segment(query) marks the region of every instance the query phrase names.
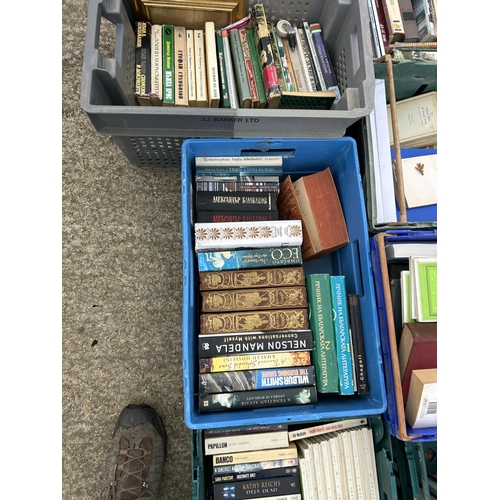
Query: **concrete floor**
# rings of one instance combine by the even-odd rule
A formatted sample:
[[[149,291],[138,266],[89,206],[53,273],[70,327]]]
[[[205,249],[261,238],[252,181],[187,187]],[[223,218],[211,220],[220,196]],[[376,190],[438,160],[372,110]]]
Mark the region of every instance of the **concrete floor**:
[[[180,170],[173,168],[141,168],[131,166],[112,138],[98,134],[79,104],[87,10],[87,0],[62,0],[62,83],[63,100],[62,213],[62,284],[63,288],[62,307],[63,330],[62,335],[62,500],[95,500],[105,485],[110,457],[111,435],[120,410],[130,402],[145,402],[156,408],[164,420],[168,435],[168,455],[158,499],[186,500],[191,498],[191,448],[189,431],[184,423],[183,401],[181,326],[182,296],[182,264]]]

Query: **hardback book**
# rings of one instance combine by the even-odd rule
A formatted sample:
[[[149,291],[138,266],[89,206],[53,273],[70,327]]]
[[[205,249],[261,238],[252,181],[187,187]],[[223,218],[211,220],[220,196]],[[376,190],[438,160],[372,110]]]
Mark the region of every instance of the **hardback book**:
[[[215,175],[218,173],[225,175],[282,175],[283,156],[277,156],[196,156],[195,161],[196,175],[203,174]]]
[[[241,434],[222,436],[204,436],[204,449],[205,455],[214,455],[229,452],[249,451],[276,448],[284,448],[288,446],[288,430],[273,431],[260,433]]]
[[[160,106],[163,104],[162,95],[163,97],[163,60],[162,49],[163,45],[162,40],[162,26],[154,23],[151,27],[151,92],[150,96],[153,105]]]
[[[353,370],[353,362],[352,349],[349,332],[350,328],[349,321],[347,295],[344,276],[335,275],[330,277],[331,290],[332,296],[332,303],[336,344],[337,360],[339,372],[339,391],[341,395],[351,395],[355,393],[355,376]]]
[[[437,427],[437,368],[431,369],[414,370],[411,377],[408,398],[405,409],[405,414],[408,424],[414,429],[430,427]]]
[[[214,467],[214,473],[217,473],[217,469],[223,466],[227,466],[231,467],[231,471],[237,472],[245,469],[245,464],[249,464],[257,462],[281,461],[285,460],[298,459],[297,447],[295,443],[290,443],[287,447],[277,449],[263,450],[259,450],[242,452],[226,453],[213,456],[212,462]],[[243,465],[240,469],[232,467],[236,465]]]
[[[258,211],[268,210],[271,211],[277,210],[277,193],[269,192],[254,192],[256,193],[241,191],[230,192],[220,191],[206,191],[204,192],[196,191],[196,210],[222,210],[231,211],[235,210]]]
[[[279,192],[279,182],[255,181],[247,181],[245,177],[240,177],[241,180],[225,180],[229,177],[215,176],[197,176],[196,185],[196,191],[213,191],[236,192],[240,191],[249,192]]]
[[[204,313],[200,314],[200,334],[227,333],[237,333],[261,331],[270,331],[292,329],[309,329],[308,313],[307,308],[291,309],[259,310],[219,313]]]
[[[272,431],[284,430],[288,430],[288,424],[255,424],[253,425],[249,425],[233,427],[221,428],[216,428],[204,429],[203,432],[204,437],[223,436],[233,435],[240,434],[261,433]]]
[[[220,290],[246,288],[260,288],[282,286],[301,286],[305,285],[305,277],[303,267],[288,267],[240,270],[201,272],[199,274],[199,287],[200,291],[209,290]]]
[[[317,402],[317,392],[315,386],[302,386],[298,387],[290,387],[260,390],[258,391],[242,391],[238,392],[210,394],[205,396],[199,396],[199,411],[204,412],[225,411],[230,410],[299,405],[312,404]]]
[[[314,69],[312,57],[309,48],[304,29],[303,27],[296,28],[298,39],[297,47],[304,71],[306,78],[306,86],[308,87],[308,91],[313,92],[321,89],[317,89],[317,77]]]
[[[251,98],[252,102],[251,107],[254,108],[260,107],[259,104],[259,97],[255,75],[251,56],[250,49],[247,37],[247,32],[245,28],[236,30],[240,37],[241,44],[244,62],[246,70]]]
[[[352,418],[350,419],[340,420],[335,422],[331,422],[314,426],[293,430],[289,430],[289,441],[294,441],[308,437],[313,436],[326,434],[344,429],[348,429],[365,425],[367,425],[367,418]]]
[[[402,19],[401,13],[399,7],[398,0],[382,0],[382,2],[387,21],[388,21],[389,37],[389,41],[393,44],[405,41],[405,34]]]
[[[386,243],[385,248],[387,259],[408,259],[412,256],[429,257],[437,257],[437,242],[430,242],[402,242],[398,243],[394,242]]]
[[[215,108],[219,108],[220,96],[219,76],[218,63],[218,55],[215,30],[215,23],[212,21],[205,21],[205,56],[207,83],[208,107]]]
[[[196,88],[195,61],[194,36],[194,31],[191,29],[186,29],[186,45],[187,55],[186,59],[187,69],[187,85],[188,103],[189,107],[197,107]]]
[[[230,108],[231,106],[229,95],[229,90],[228,86],[227,73],[224,50],[224,45],[222,35],[222,29],[218,28],[215,31],[217,52],[218,72],[220,87],[220,100],[219,107],[224,108]]]
[[[281,187],[277,202],[278,211],[281,218],[285,219],[298,210],[300,214],[300,219],[306,229],[309,240],[305,239],[302,248],[304,262],[322,257],[349,243],[349,237],[342,207],[331,172],[328,168],[319,172],[303,176],[294,181],[290,188],[291,180],[287,177]]]
[[[349,319],[352,335],[352,353],[354,361],[356,388],[357,394],[368,394],[369,392],[368,376],[366,362],[366,357],[364,345],[363,329],[360,304],[359,299],[359,295],[355,294],[347,294],[348,301]]]
[[[310,23],[310,30],[319,61],[321,70],[327,86],[326,90],[331,90],[335,91],[340,99],[341,95],[337,79],[323,36],[321,25],[318,23]]]
[[[201,252],[197,254],[198,268],[200,272],[209,271],[234,270],[285,267],[294,267],[303,264],[302,255],[300,245],[293,247],[279,247],[239,250],[222,251],[214,252]]]
[[[312,362],[316,369],[317,385],[318,392],[323,393],[339,393],[339,378],[334,327],[332,311],[332,303],[330,283],[330,275],[325,273],[311,273],[306,276],[306,285],[307,289],[310,313],[310,328],[312,332],[314,340],[314,348],[312,354]]]
[[[407,43],[416,43],[420,41],[420,38],[411,0],[398,0],[398,4],[400,9],[405,35],[404,42]]]
[[[163,83],[163,106],[175,106],[175,64],[174,41],[174,25],[167,24],[162,27],[163,39],[163,76],[164,74]]]
[[[288,458],[264,460],[262,461],[246,462],[234,464],[213,466],[213,475],[231,474],[250,473],[261,471],[274,470],[285,467],[298,467],[298,458],[296,455],[295,458]]]
[[[399,131],[400,145],[403,148],[419,148],[434,147],[437,143],[437,92],[433,91],[396,102],[398,131]],[[392,147],[394,144],[394,140],[392,127],[389,127],[389,139]],[[392,124],[390,105],[387,106],[388,121]]]
[[[410,270],[402,270],[400,275],[401,285],[400,289],[401,291],[401,318],[402,324],[412,322],[416,321],[412,318],[411,308],[412,304],[412,293],[410,279]]]
[[[398,349],[398,355],[402,385],[402,393],[404,405],[406,404],[411,380],[411,375],[414,370],[437,368],[437,322],[424,323],[416,322],[404,324]]]
[[[300,496],[300,481],[298,477],[290,476],[283,476],[285,477],[275,478],[253,479],[249,481],[242,481],[220,484],[218,483],[213,485],[214,493],[213,500],[224,500],[230,498],[236,500],[247,499],[261,499],[265,497],[277,497],[281,498],[291,495],[297,496],[297,500]]]
[[[372,4],[374,4],[377,22],[377,26],[380,30],[379,36],[380,36],[381,45],[384,51],[388,51],[390,43],[389,34],[388,20],[386,18],[383,6],[383,0],[372,0]]]
[[[282,467],[271,469],[264,469],[257,471],[250,472],[230,473],[216,475],[212,474],[212,483],[226,483],[234,481],[253,480],[257,480],[267,478],[277,478],[285,476],[293,476],[297,477],[299,474],[299,468],[295,464],[294,466]]]
[[[306,20],[302,24],[303,31],[306,39],[312,61],[312,66],[313,66],[317,81],[317,91],[327,91],[326,83],[323,76],[320,65],[318,56],[313,42],[309,24]]]
[[[254,35],[258,53],[260,54],[261,68],[267,103],[267,108],[278,109],[281,95],[279,80],[272,50],[270,37],[265,10],[263,4],[259,3],[253,5],[251,11],[251,16],[254,23]]]
[[[280,85],[281,85],[282,92],[293,92],[295,89],[292,79],[291,71],[284,45],[283,40],[274,30],[275,37],[279,55],[281,62],[283,81]]]
[[[206,67],[205,42],[204,33],[202,29],[193,30],[194,40],[195,62],[196,97],[196,103],[197,107],[208,107],[208,97],[207,80]]]
[[[305,71],[298,47],[299,43],[296,44],[295,50],[291,50],[290,44],[288,39],[283,39],[283,43],[285,48],[285,52],[287,55],[287,59],[289,63],[289,67],[292,71],[293,75],[293,80],[295,84],[296,91],[301,92],[310,92],[310,89],[307,84],[308,76]]]
[[[233,66],[236,85],[240,108],[252,108],[252,99],[244,57],[243,50],[238,29],[233,29],[228,33],[229,39]]]
[[[200,173],[195,176],[196,183],[201,181],[205,182],[209,181],[214,182],[231,182],[243,186],[247,185],[251,187],[252,186],[268,185],[273,187],[272,191],[279,191],[279,175],[246,175],[241,172],[234,174],[221,174],[220,172],[215,175],[211,175],[207,173]],[[238,190],[236,189],[226,189],[229,190]]]
[[[380,26],[378,23],[378,17],[375,10],[374,4],[374,0],[368,0],[367,4],[368,6],[368,11],[370,23],[372,54],[373,59],[377,59],[381,57],[385,53],[385,49],[382,44],[381,39],[380,30]]]
[[[231,52],[229,39],[227,30],[222,29],[222,36],[224,52],[224,59],[226,70],[227,81],[229,98],[230,102],[230,108],[235,109],[239,107],[239,100],[237,90],[237,85],[235,79],[235,73],[232,61],[232,56]]]
[[[139,21],[136,24],[136,38],[135,61],[135,97],[139,105],[152,105],[150,94],[151,90],[151,26],[149,22]]]
[[[255,289],[225,290],[209,291],[201,292],[201,312],[207,312],[243,311],[250,310],[285,309],[303,308],[308,306],[307,293],[305,286],[298,286],[296,287],[279,287]]]
[[[271,49],[273,56],[274,63],[276,68],[280,89],[282,93],[286,86],[284,71],[282,64],[281,59],[280,53],[278,47],[275,25],[269,22],[267,22],[268,29],[270,41]]]
[[[210,373],[243,370],[249,370],[282,367],[291,367],[310,366],[310,351],[294,351],[290,352],[259,353],[228,356],[222,356],[207,358],[199,358],[199,373]]]
[[[220,211],[214,211],[198,210],[196,213],[196,223],[216,223],[235,222],[233,223],[256,221],[265,221],[278,220],[279,216],[277,210],[265,211],[246,212]]]
[[[419,322],[435,322],[438,318],[438,307],[437,300],[438,296],[437,287],[437,258],[412,256],[409,260],[410,274],[410,281],[412,300],[412,318]]]
[[[294,68],[293,67],[293,63],[290,52],[290,48],[289,44],[286,39],[276,34],[277,41],[279,48],[281,44],[287,63],[287,67],[289,74],[291,85],[293,87],[293,91],[296,92],[298,91],[298,85],[296,81]]]
[[[175,82],[175,106],[188,106],[188,99],[187,86],[188,82],[187,73],[187,55],[186,30],[184,26],[174,26],[174,56],[175,64],[174,68]]]
[[[437,41],[437,37],[434,24],[432,19],[430,15],[429,5],[427,0],[411,0],[419,33],[420,42],[433,42]]]
[[[277,368],[254,370],[245,370],[228,372],[199,374],[199,394],[202,395],[229,392],[236,392],[267,389],[283,387],[293,387],[310,386],[315,384],[315,378],[314,367],[310,366],[298,367]]]
[[[280,247],[296,247],[302,245],[302,225],[300,220],[285,221],[281,220],[273,221],[260,221],[233,223],[194,223],[195,241],[195,252],[220,251],[242,248],[251,249],[256,249]]]
[[[248,44],[252,65],[253,70],[258,94],[259,102],[258,108],[265,108],[266,104],[266,99],[265,92],[263,84],[262,75],[260,68],[260,62],[255,43],[255,36],[253,28],[246,28],[246,37]]]

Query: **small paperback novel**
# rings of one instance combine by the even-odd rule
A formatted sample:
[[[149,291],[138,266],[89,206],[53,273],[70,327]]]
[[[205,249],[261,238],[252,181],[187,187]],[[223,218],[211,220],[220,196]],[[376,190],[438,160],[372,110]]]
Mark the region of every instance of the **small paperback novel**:
[[[262,471],[270,471],[277,470],[281,468],[296,467],[298,466],[298,459],[297,456],[293,458],[273,459],[260,461],[246,462],[235,464],[213,466],[213,474],[216,475],[236,474],[245,473],[250,473]]]
[[[269,478],[277,478],[285,476],[299,476],[299,469],[297,465],[292,466],[275,468],[271,469],[263,469],[258,471],[248,472],[231,473],[212,475],[212,483],[225,483],[235,481],[251,480]]]
[[[368,394],[369,392],[368,378],[365,353],[362,322],[361,311],[359,300],[359,296],[356,294],[348,294],[348,301],[349,319],[352,335],[352,353],[354,361],[356,389],[357,394]]]
[[[240,434],[224,436],[204,436],[204,447],[205,455],[214,455],[222,453],[270,449],[277,448],[283,448],[287,447],[289,443],[287,430],[274,431],[259,433]]]
[[[293,495],[300,499],[300,481],[298,477],[291,476],[286,476],[278,478],[269,478],[246,481],[231,482],[222,484],[213,484],[214,491],[213,500],[225,500],[230,498],[235,500],[248,499],[261,499],[265,497],[278,497],[283,498],[286,496]]]
[[[265,331],[309,329],[308,308],[298,308],[296,309],[286,309],[264,310],[243,311],[219,313],[204,313],[200,314],[200,334],[233,333],[237,333],[261,331]]]
[[[301,249],[299,245],[294,247],[279,247],[239,250],[234,250],[211,252],[201,252],[197,254],[198,262],[198,268],[200,272],[210,271],[231,270],[251,269],[260,268],[270,268],[290,266],[294,267],[303,264]]]
[[[283,286],[305,286],[305,277],[303,267],[285,267],[283,268],[273,268],[226,271],[199,272],[200,286],[200,291],[207,290],[221,290],[247,288],[259,288]]]
[[[247,464],[259,462],[276,462],[278,467],[288,465],[282,460],[295,460],[298,458],[297,447],[295,443],[291,443],[286,447],[278,449],[263,450],[259,450],[221,454],[213,456],[214,473],[218,473],[222,467],[228,472],[232,471],[235,472],[244,471],[248,466]],[[241,465],[241,468],[234,468],[235,465]],[[266,467],[259,467],[257,471]]]
[[[216,172],[220,172],[226,175],[282,175],[283,158],[280,156],[215,156],[211,157],[207,156],[196,156],[195,161],[196,175],[206,173],[214,176]],[[237,167],[235,168],[230,168],[226,170],[226,167]]]
[[[302,224],[300,220],[277,220],[273,221],[261,221],[234,223],[194,223],[195,243],[195,252],[220,251],[238,249],[256,249],[280,247],[296,247],[302,245]]]
[[[367,425],[367,418],[355,418],[353,419],[347,419],[318,425],[289,431],[289,441],[293,441],[313,436],[325,434],[344,429],[348,429],[364,425]]]
[[[151,26],[149,22],[139,21],[136,24],[136,38],[135,61],[135,97],[139,105],[152,105],[150,94],[151,90]]]
[[[262,211],[264,210],[277,211],[276,201],[277,197],[277,192],[254,192],[236,191],[232,192],[222,191],[196,191],[196,210],[213,210],[232,211],[236,210],[255,211]]]
[[[283,430],[288,430],[288,424],[253,424],[255,425],[237,426],[238,427],[217,428],[203,429],[203,434],[205,437],[222,436],[232,435],[239,434],[246,434],[263,432]]]
[[[339,372],[339,386],[341,395],[351,395],[355,393],[355,381],[353,367],[353,363],[352,348],[350,336],[350,327],[349,323],[347,295],[345,285],[345,276],[330,276],[331,286],[333,314],[334,323],[336,338],[337,356]]]
[[[246,409],[281,406],[292,406],[297,405],[312,404],[317,402],[317,392],[315,386],[302,386],[298,387],[290,387],[271,389],[266,389],[258,391],[242,391],[238,392],[210,394],[205,396],[199,396],[199,411],[204,412],[225,411],[239,409]]]
[[[163,82],[163,106],[175,106],[175,64],[174,41],[174,26],[167,24],[163,26],[163,73],[164,77]]]
[[[310,351],[295,351],[291,352],[285,352],[263,353],[249,354],[203,358],[199,358],[199,373],[210,373],[243,370],[250,370],[270,368],[309,366],[311,362]]]
[[[224,356],[228,355],[264,352],[283,352],[303,350],[313,350],[313,345],[312,334],[311,330],[290,330],[267,332],[256,332],[245,334],[238,333],[232,334],[205,334],[199,336],[199,356],[203,357]]]
[[[284,387],[291,387],[310,386],[315,384],[315,375],[313,366],[306,366],[304,367],[292,367],[252,370],[245,370],[229,372],[199,374],[199,394],[203,396],[209,394],[213,394],[227,392],[235,392],[260,390]]]

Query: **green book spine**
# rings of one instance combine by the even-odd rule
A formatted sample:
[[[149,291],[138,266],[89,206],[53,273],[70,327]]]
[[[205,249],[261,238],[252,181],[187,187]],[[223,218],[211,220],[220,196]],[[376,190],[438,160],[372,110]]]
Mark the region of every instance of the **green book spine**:
[[[217,57],[219,73],[220,90],[220,94],[221,98],[220,100],[219,107],[224,108],[231,108],[230,104],[225,60],[223,43],[222,32],[221,28],[215,30],[216,39]]]
[[[312,352],[312,360],[316,371],[317,385],[318,392],[323,393],[339,393],[339,376],[336,349],[335,334],[333,322],[331,290],[330,285],[330,274],[310,274],[306,276],[306,284],[310,314],[310,328],[313,334],[314,344],[314,348]]]
[[[237,86],[240,108],[251,108],[251,97],[247,74],[244,59],[239,33],[237,29],[234,29],[229,32],[230,45],[232,57],[234,72]]]
[[[258,94],[259,98],[259,107],[265,107],[266,101],[265,93],[260,65],[258,58],[257,52],[257,48],[255,44],[254,31],[253,29],[246,29],[248,42],[250,53],[251,58],[254,71]]]
[[[355,393],[354,371],[348,310],[347,294],[344,276],[331,276],[330,279],[332,299],[332,309],[336,340],[337,359],[339,371],[339,386],[341,395],[351,395]]]
[[[163,106],[175,106],[174,75],[174,25],[163,25],[163,67],[164,81]]]

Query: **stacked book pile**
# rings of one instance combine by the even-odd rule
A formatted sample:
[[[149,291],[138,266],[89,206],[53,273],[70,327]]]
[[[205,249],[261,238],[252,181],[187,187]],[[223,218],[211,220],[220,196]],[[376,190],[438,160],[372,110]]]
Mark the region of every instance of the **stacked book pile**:
[[[146,21],[136,21],[137,38],[135,64],[136,99],[139,105],[203,107],[208,108],[255,108],[302,107],[308,109],[330,109],[340,98],[340,92],[333,66],[324,41],[320,24],[304,22],[300,27],[289,25],[292,32],[291,37],[283,37],[283,32],[267,21],[263,4],[254,4],[249,16],[225,28],[216,27],[214,22],[207,21],[203,29],[188,29],[183,26],[150,24]]]

